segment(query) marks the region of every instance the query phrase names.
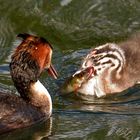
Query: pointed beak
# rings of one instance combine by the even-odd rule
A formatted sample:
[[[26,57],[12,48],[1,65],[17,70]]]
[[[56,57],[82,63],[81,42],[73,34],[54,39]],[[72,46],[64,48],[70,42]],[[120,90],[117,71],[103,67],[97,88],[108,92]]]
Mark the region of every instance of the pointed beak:
[[[51,76],[56,79],[57,79],[58,75],[55,69],[51,63],[50,66],[47,70],[50,76]]]

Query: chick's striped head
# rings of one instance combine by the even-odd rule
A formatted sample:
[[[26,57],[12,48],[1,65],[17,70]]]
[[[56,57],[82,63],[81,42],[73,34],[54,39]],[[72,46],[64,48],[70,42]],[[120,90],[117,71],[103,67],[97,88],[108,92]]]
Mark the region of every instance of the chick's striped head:
[[[95,70],[94,73],[96,76],[100,76],[104,74],[105,73],[109,75],[107,76],[111,75],[112,72],[113,74],[112,76],[117,79],[120,79],[121,77],[121,73],[123,72],[123,68],[125,64],[125,59],[123,50],[122,50],[115,44],[110,43],[103,45],[96,48],[89,53],[84,60],[82,64],[82,69],[93,66]]]

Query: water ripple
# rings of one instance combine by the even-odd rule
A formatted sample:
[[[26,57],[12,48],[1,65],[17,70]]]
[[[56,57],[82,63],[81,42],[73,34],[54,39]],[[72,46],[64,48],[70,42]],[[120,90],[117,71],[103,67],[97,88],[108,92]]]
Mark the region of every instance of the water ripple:
[[[65,6],[69,4],[69,2],[70,4],[72,0],[61,0],[60,4],[62,5],[60,6]]]
[[[2,18],[0,21],[0,48],[1,52],[4,52],[2,53],[1,53],[0,57],[0,61],[5,61],[6,58],[9,53],[10,48],[9,47],[11,44],[12,37],[13,31],[13,29],[11,25],[8,20],[9,19]]]

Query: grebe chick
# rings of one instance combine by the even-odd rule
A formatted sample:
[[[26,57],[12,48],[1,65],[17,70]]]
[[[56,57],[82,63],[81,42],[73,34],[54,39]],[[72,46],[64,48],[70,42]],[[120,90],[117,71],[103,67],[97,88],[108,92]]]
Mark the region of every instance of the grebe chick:
[[[132,36],[132,37],[125,41],[118,44],[112,43],[107,43],[103,45],[97,47],[91,50],[91,51],[84,59],[80,68],[72,77],[69,82],[64,85],[64,87],[63,91],[68,93],[69,92],[76,91],[76,95],[81,98],[87,100],[92,100],[96,99],[93,97],[98,97],[98,98],[107,96],[108,95],[117,94],[135,85],[136,84],[140,83],[140,34],[136,34]]]
[[[14,129],[26,127],[31,125],[39,121],[49,118],[51,114],[52,110],[52,103],[51,98],[47,90],[41,83],[38,79],[40,75],[44,69],[47,69],[50,75],[51,74],[56,80],[57,76],[57,73],[53,67],[51,63],[52,53],[52,48],[50,44],[43,38],[27,34],[19,34],[18,37],[21,37],[23,40],[19,46],[16,49],[14,53],[11,58],[10,69],[10,73],[15,86],[20,95],[21,96],[17,95],[2,93],[0,93],[0,104],[1,108],[0,115],[0,133],[2,133],[13,130]]]

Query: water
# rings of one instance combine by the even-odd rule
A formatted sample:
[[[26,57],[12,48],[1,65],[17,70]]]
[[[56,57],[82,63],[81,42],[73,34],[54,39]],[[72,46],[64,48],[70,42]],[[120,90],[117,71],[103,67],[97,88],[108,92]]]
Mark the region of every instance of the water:
[[[27,0],[23,1],[17,0],[0,0],[0,89],[4,92],[16,92],[9,73],[9,67],[10,57],[14,49],[20,42],[16,37],[17,34],[25,32],[45,37],[52,45],[54,49],[53,62],[59,74],[59,79],[55,80],[48,77],[46,73],[43,74],[40,79],[42,82],[48,89],[51,94],[53,101],[53,114],[49,121],[42,122],[34,126],[27,128],[18,130],[1,136],[1,139],[8,140],[36,140],[41,139],[43,140],[47,139],[54,140],[102,140],[140,140],[140,86],[136,85],[136,86],[125,91],[123,95],[96,100],[91,103],[83,102],[66,97],[60,97],[59,86],[63,83],[65,78],[69,76],[78,69],[84,56],[94,47],[107,42],[118,42],[123,40],[128,36],[140,30],[140,4],[139,0],[126,0],[128,1],[120,0],[104,0],[106,1],[98,0],[55,0],[51,1],[43,0]]]

